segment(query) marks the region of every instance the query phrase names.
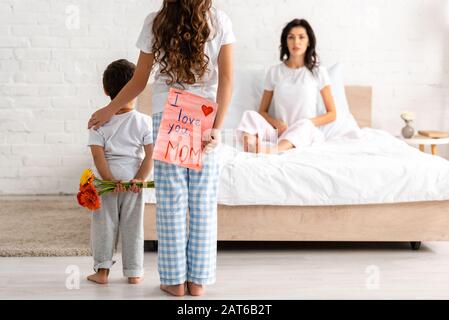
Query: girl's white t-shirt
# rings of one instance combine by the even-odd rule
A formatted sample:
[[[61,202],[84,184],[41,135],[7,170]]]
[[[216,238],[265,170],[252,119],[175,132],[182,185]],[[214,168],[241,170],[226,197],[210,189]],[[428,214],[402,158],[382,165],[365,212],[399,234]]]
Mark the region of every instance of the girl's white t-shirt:
[[[270,91],[274,91],[273,96],[274,108],[274,117],[281,120],[289,125],[301,120],[313,118],[317,116],[317,108],[321,90],[330,84],[330,78],[327,69],[321,66],[314,68],[313,74],[306,66],[296,69],[290,68],[284,62],[270,68],[267,74],[265,82],[265,90]]]
[[[209,70],[199,82],[193,85],[185,85],[184,88],[173,85],[179,89],[183,89],[202,96],[215,102],[218,86],[218,57],[220,52],[221,46],[234,43],[236,39],[232,29],[232,23],[228,16],[220,10],[213,8],[211,10],[211,39],[206,43],[205,52],[210,59],[208,69]],[[154,83],[152,87],[152,113],[155,114],[163,111],[170,87],[166,83],[170,78],[165,75],[161,75],[157,65]],[[146,17],[139,37],[137,41],[136,45],[143,53],[151,53],[154,39],[152,31],[153,21],[159,12],[153,12]]]

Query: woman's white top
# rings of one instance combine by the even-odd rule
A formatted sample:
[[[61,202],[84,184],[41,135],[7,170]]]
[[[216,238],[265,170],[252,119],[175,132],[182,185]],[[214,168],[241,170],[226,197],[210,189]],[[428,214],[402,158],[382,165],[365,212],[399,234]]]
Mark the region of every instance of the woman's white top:
[[[265,90],[270,91],[274,91],[273,98],[274,106],[274,117],[281,120],[289,125],[301,120],[313,118],[317,116],[317,110],[318,100],[321,90],[330,84],[330,78],[326,68],[320,66],[314,69],[313,74],[306,66],[296,69],[290,68],[285,63],[281,63],[270,68],[267,74],[265,82]]]
[[[228,44],[234,43],[236,39],[232,29],[232,22],[224,12],[212,7],[210,20],[211,32],[210,38],[205,47],[205,53],[210,59],[207,73],[204,76],[201,81],[193,85],[187,85],[183,88],[175,85],[178,89],[183,89],[202,96],[215,102],[218,86],[218,57],[220,52],[221,46]],[[163,111],[170,87],[166,83],[170,78],[165,75],[160,75],[159,66],[157,66],[155,76],[155,81],[152,88],[152,113],[155,114]],[[136,45],[142,52],[151,53],[154,39],[152,31],[153,21],[159,12],[153,12],[146,17],[139,37],[137,41]]]

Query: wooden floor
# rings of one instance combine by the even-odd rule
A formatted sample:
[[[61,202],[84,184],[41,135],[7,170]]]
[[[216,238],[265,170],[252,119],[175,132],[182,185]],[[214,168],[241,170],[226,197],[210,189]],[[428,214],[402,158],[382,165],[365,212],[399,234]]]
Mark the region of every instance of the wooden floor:
[[[424,243],[420,251],[410,251],[408,243],[320,243],[250,243],[220,244],[218,256],[218,275],[216,284],[208,287],[205,299],[449,299],[449,243],[434,243]],[[121,273],[120,256],[111,273],[110,285],[100,286],[88,282],[84,279],[91,271],[91,257],[41,258],[0,258],[0,299],[177,299],[169,297],[160,291],[156,266],[156,253],[149,252],[145,253],[145,282],[137,286],[128,285]],[[69,280],[77,279],[76,274],[66,274],[67,267],[80,272],[79,290],[66,288],[67,277],[71,276],[68,281],[69,285],[77,283]],[[193,299],[188,296],[180,299]]]

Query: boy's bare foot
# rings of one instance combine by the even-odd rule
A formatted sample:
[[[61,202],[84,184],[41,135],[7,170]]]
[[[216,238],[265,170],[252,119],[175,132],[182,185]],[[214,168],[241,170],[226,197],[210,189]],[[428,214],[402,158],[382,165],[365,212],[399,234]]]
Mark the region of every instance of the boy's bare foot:
[[[97,273],[94,274],[87,277],[88,280],[94,282],[98,284],[107,284],[108,282],[109,269],[99,269]]]
[[[203,285],[199,285],[192,282],[187,282],[187,287],[190,295],[195,296],[202,296],[204,293],[204,287]]]
[[[185,284],[173,285],[162,285],[161,283],[160,288],[161,290],[170,294],[171,295],[175,296],[180,297],[185,295]]]
[[[131,284],[139,284],[143,281],[143,277],[128,277],[128,283]]]

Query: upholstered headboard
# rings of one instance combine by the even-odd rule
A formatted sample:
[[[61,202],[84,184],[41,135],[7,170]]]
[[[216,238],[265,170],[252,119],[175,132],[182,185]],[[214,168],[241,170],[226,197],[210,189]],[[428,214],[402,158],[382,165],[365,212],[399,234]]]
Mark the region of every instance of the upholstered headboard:
[[[361,128],[366,127],[371,127],[371,123],[372,101],[372,88],[367,86],[346,86],[345,89],[348,102],[350,110],[356,120],[358,124]]]
[[[354,116],[360,127],[371,127],[372,96],[372,88],[367,86],[345,86],[346,94],[350,110]],[[139,110],[140,111],[147,114],[151,114],[151,98],[150,85],[148,85],[144,92],[140,95],[138,100]]]

